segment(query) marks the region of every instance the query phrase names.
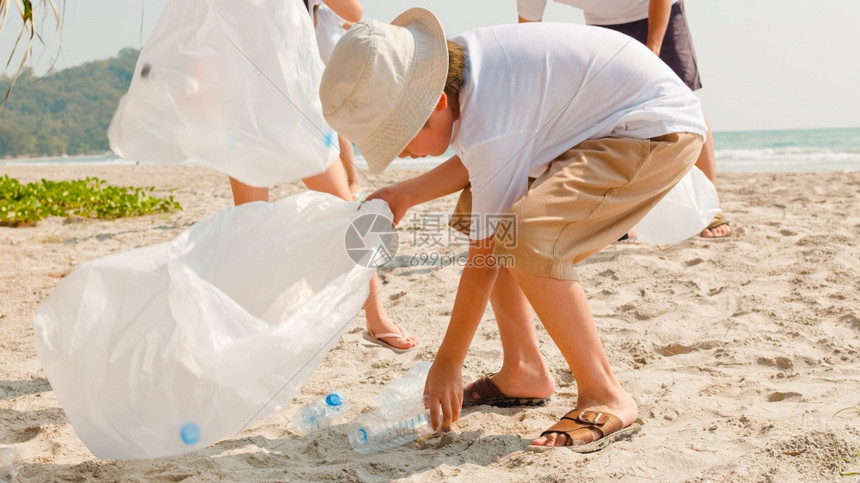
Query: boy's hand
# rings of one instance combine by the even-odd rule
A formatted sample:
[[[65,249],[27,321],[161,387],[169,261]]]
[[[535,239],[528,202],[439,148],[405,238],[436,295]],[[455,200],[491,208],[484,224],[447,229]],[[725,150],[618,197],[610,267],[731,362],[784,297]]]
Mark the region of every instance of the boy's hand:
[[[408,210],[412,205],[409,198],[407,190],[401,189],[399,182],[398,184],[387,186],[376,191],[366,197],[365,201],[369,201],[375,199],[381,199],[387,203],[393,214],[393,225],[396,226]]]
[[[425,386],[424,393],[428,400],[432,426],[435,432],[440,428],[440,421],[442,427],[450,427],[458,418],[462,407],[463,391],[463,386],[461,366],[456,364],[448,364],[437,359],[430,368]]]
[[[428,398],[431,420],[434,430],[442,426],[449,426],[458,419],[462,407],[463,393],[462,367],[470,344],[487,306],[487,294],[492,293],[495,280],[498,274],[498,267],[490,268],[474,262],[479,257],[487,258],[493,253],[494,243],[493,237],[478,241],[470,240],[469,261],[463,269],[448,328],[429,372],[424,392]]]
[[[403,217],[408,209],[419,204],[451,194],[464,189],[469,183],[468,172],[459,157],[455,155],[431,170],[419,176],[380,189],[368,196],[366,200],[381,199],[387,202],[394,216],[393,223],[395,227]]]

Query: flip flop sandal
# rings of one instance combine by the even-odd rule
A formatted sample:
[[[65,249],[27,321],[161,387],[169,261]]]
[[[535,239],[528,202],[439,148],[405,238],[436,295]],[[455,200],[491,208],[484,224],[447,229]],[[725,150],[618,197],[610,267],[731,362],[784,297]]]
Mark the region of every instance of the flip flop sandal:
[[[722,213],[717,213],[713,219],[710,223],[705,229],[712,230],[717,227],[730,224]],[[706,238],[722,238],[727,237],[732,235],[730,234],[728,235],[719,236],[711,237]]]
[[[534,407],[545,405],[550,399],[549,397],[543,398],[515,397],[504,394],[489,378],[495,374],[491,374],[482,377],[468,385],[464,389],[463,402],[462,406],[467,407],[479,405],[488,405],[496,407],[515,407],[519,406]],[[471,397],[474,393],[478,394],[478,398]]]
[[[558,448],[564,448],[579,453],[589,453],[601,450],[612,443],[617,441],[629,439],[642,428],[642,421],[638,419],[633,423],[625,428],[619,418],[607,412],[588,410],[579,411],[575,409],[562,417],[560,421],[542,433],[541,438],[551,433],[564,433],[573,444],[565,446],[547,446],[529,445],[527,450],[535,452],[543,452]],[[597,439],[592,441],[593,435],[592,430],[596,430],[602,435]]]
[[[362,331],[362,337],[369,342],[383,347],[389,349],[398,354],[409,352],[417,349],[420,345],[420,343],[412,347],[403,349],[394,346],[383,339],[388,338],[398,338],[405,339],[407,335],[405,330],[400,323],[394,322],[400,332],[398,333],[387,333],[373,334],[368,330]]]

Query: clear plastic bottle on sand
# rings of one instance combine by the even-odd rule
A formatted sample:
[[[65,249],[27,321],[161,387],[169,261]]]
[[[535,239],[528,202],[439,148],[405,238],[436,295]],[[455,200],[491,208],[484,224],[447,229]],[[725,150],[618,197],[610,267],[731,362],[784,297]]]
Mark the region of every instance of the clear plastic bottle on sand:
[[[330,426],[333,420],[339,415],[347,411],[349,406],[341,392],[333,392],[313,402],[302,407],[295,417],[295,424],[300,433],[304,435],[311,433]]]
[[[0,482],[7,483],[16,483],[18,470],[21,463],[20,457],[16,449],[6,447],[8,448],[0,448]]]
[[[408,399],[422,395],[429,370],[432,365],[431,361],[420,361],[413,366],[404,376],[391,382],[383,387],[379,395],[379,405],[384,406],[400,400]]]
[[[424,407],[424,397],[420,395],[412,398],[396,401],[390,404],[379,407],[352,420],[348,427],[348,438],[352,447],[359,453],[366,454],[387,450],[408,443],[433,432],[431,423],[429,410]]]

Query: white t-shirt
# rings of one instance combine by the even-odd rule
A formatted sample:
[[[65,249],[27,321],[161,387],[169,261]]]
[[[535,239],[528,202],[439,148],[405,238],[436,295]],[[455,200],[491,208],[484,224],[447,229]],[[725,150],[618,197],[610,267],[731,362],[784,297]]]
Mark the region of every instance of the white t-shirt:
[[[704,136],[706,128],[698,99],[662,61],[643,45],[629,37],[611,30],[574,24],[535,23],[506,25],[473,30],[451,39],[465,47],[469,62],[467,75],[459,96],[460,118],[454,125],[452,146],[468,170],[472,193],[472,225],[470,238],[478,241],[494,234],[492,215],[507,213],[514,202],[526,193],[528,178],[540,175],[554,158],[583,141],[611,136],[622,136],[645,139],[675,132],[693,132]]]
[[[584,13],[586,23],[590,25],[611,25],[627,23],[647,18],[650,0],[555,0],[556,2],[566,4],[581,9]],[[537,21],[542,19],[547,0],[517,0],[518,15],[529,21]],[[679,0],[672,0],[673,4]]]
[[[316,9],[315,16],[316,25],[314,30],[321,59],[326,65],[330,57],[335,46],[342,36],[347,32],[343,27],[346,21],[339,16],[320,0],[310,0],[308,3],[308,8],[313,20],[314,18],[314,6],[319,5]]]

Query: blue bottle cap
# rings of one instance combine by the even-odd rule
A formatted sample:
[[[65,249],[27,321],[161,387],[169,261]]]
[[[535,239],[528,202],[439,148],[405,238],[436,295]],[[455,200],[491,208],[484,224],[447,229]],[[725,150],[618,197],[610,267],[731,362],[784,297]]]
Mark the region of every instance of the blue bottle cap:
[[[187,422],[183,424],[180,431],[180,435],[183,442],[188,445],[192,445],[196,443],[200,440],[201,432],[200,427],[196,423],[192,422]]]
[[[343,404],[344,398],[339,392],[334,392],[327,395],[325,399],[326,404],[330,406],[339,406]]]

